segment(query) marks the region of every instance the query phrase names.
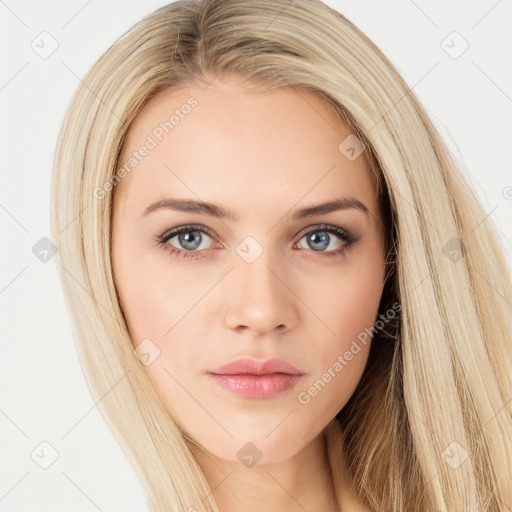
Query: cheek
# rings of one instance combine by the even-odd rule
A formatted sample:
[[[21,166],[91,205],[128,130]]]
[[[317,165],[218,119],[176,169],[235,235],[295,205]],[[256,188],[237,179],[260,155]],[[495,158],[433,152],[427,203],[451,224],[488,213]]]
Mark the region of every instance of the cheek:
[[[336,289],[331,290],[331,295],[329,303],[331,305],[328,311],[328,316],[329,320],[332,324],[332,328],[340,339],[344,340],[355,338],[360,333],[374,324],[377,314],[382,291],[382,285],[374,280],[362,279],[357,277],[345,281]]]
[[[196,368],[201,358],[201,344],[205,338],[204,327],[197,321],[197,313],[201,308],[200,299],[208,289],[201,279],[197,279],[197,273],[183,272],[181,267],[170,259],[165,252],[160,250],[146,251],[137,250],[137,246],[127,237],[115,239],[112,251],[114,278],[121,306],[123,310],[133,346],[142,354],[149,353],[150,360],[145,362],[143,367],[157,393],[164,402],[173,403],[172,396],[180,396],[179,405],[185,415],[190,404],[185,395],[179,395],[180,384],[185,382],[189,377],[184,369]]]
[[[366,366],[372,339],[370,327],[374,325],[378,306],[373,307],[363,300],[363,296],[357,297],[348,294],[342,297],[336,296],[337,306],[327,320],[335,334],[317,339],[315,357],[318,361],[313,372],[298,392],[297,400],[304,413],[312,417],[323,417],[325,422],[329,421],[344,407],[357,387]]]
[[[136,266],[129,265],[129,254],[125,254],[118,276],[118,292],[133,345],[139,354],[149,354],[150,361],[143,362],[143,367],[156,393],[167,409],[179,418],[195,417],[197,413],[189,396],[185,390],[191,389],[190,377],[185,369],[196,368],[200,359],[200,341],[204,339],[204,333],[199,332],[193,320],[194,312],[193,306],[197,301],[196,294],[188,288],[188,293],[183,293],[183,284],[179,276],[171,280],[169,270],[165,273],[161,263],[152,265],[140,265],[140,255]],[[132,271],[135,267],[142,270],[138,272]]]
[[[310,307],[324,323],[327,328],[323,329],[330,341],[328,346],[341,350],[350,344],[358,335],[371,327],[376,320],[380,301],[383,289],[383,265],[375,264],[370,266],[362,264],[345,269],[335,269],[332,276],[325,276],[322,280],[324,286],[316,288],[316,293],[310,295],[308,299]]]
[[[121,306],[124,312],[130,334],[135,347],[143,338],[160,339],[167,333],[184,313],[183,307],[183,286],[185,285],[175,273],[174,278],[170,278],[170,268],[171,262],[167,260],[165,252],[155,247],[150,250],[141,250],[141,242],[133,232],[124,232],[113,237],[112,252],[112,260],[115,284],[118,292]]]
[[[306,389],[303,404],[309,403],[318,394],[314,401],[332,405],[332,411],[337,412],[349,399],[358,383],[366,365],[372,338],[373,329],[377,316],[383,285],[383,273],[375,263],[371,268],[363,266],[338,273],[330,279],[324,279],[323,293],[309,294],[308,303],[316,316],[322,320],[322,336],[317,336],[315,355],[318,359],[318,371],[307,384],[314,386]]]

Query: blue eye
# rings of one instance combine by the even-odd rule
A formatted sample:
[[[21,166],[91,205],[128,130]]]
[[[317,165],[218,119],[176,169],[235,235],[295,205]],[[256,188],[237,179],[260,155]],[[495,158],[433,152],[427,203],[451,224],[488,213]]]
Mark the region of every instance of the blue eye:
[[[356,238],[345,231],[334,226],[328,226],[324,227],[318,227],[307,232],[301,239],[307,237],[307,242],[313,250],[313,252],[318,252],[325,253],[326,256],[336,256],[344,253],[346,249],[355,243]],[[329,235],[335,235],[338,240],[341,240],[341,246],[337,249],[329,251],[323,251],[320,249],[329,247],[333,237]]]
[[[174,256],[182,257],[195,258],[202,257],[197,253],[202,252],[197,250],[201,245],[204,233],[205,234],[210,237],[214,237],[203,226],[187,225],[172,230],[161,235],[156,238],[157,244],[163,247],[167,251]],[[170,244],[169,241],[177,237],[178,243],[186,250],[182,250]]]
[[[210,238],[215,238],[208,228],[198,225],[186,225],[174,229],[156,237],[155,241],[167,251],[174,256],[180,257],[195,258],[203,257],[200,253],[211,247],[208,247],[198,250],[203,242],[203,235],[207,235]],[[345,230],[331,225],[320,225],[308,231],[301,236],[300,241],[305,237],[313,252],[322,254],[327,257],[340,256],[359,239]],[[321,249],[328,248],[332,241],[332,236],[329,235],[335,235],[335,238],[342,242],[340,247],[334,250],[326,251]],[[178,242],[183,249],[173,246],[168,242],[176,237]]]

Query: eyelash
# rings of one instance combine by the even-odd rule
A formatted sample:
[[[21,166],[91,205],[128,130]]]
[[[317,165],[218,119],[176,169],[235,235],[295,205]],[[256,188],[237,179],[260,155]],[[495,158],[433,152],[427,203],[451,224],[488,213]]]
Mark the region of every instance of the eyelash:
[[[178,249],[169,245],[167,242],[171,239],[180,234],[195,231],[204,233],[213,238],[215,238],[208,228],[198,225],[185,225],[178,228],[168,231],[156,237],[155,242],[165,250],[174,256],[196,259],[203,257],[198,254],[205,251],[187,251]],[[345,243],[341,248],[334,251],[323,252],[319,251],[318,254],[323,254],[327,257],[340,257],[353,245],[358,241],[359,237],[353,235],[347,231],[332,225],[322,224],[308,231],[301,235],[300,240],[307,235],[318,231],[325,232],[336,235]]]

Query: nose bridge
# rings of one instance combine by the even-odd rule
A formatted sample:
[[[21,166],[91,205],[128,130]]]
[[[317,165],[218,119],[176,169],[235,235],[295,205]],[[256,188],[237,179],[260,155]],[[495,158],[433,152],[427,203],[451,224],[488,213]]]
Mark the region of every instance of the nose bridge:
[[[284,328],[291,328],[296,321],[296,314],[294,297],[287,285],[288,277],[271,249],[267,249],[252,237],[247,237],[236,248],[233,261],[233,267],[226,296],[227,300],[226,323],[232,328],[244,326],[256,332],[262,333],[271,331],[277,327]]]

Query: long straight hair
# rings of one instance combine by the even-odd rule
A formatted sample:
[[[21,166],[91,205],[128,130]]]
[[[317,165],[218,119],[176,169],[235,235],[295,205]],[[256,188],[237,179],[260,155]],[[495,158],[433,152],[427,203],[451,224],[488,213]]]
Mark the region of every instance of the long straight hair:
[[[381,302],[382,313],[397,301],[401,305],[396,318],[374,334],[367,366],[353,396],[326,429],[330,467],[337,490],[343,477],[340,460],[345,461],[358,494],[374,511],[506,511],[512,506],[512,371],[511,320],[512,282],[497,231],[418,99],[389,60],[368,37],[341,14],[317,0],[278,1],[274,0],[178,0],[146,16],[116,41],[91,68],[76,91],[65,116],[57,145],[52,181],[52,235],[58,247],[58,269],[73,326],[77,349],[86,380],[100,411],[136,471],[146,491],[151,511],[219,511],[204,474],[188,447],[183,435],[160,401],[134,352],[113,279],[110,248],[112,201],[122,145],[131,122],[149,101],[164,90],[191,85],[205,86],[213,80],[236,74],[261,91],[283,88],[314,93],[326,101],[363,144],[379,193],[379,204],[386,229],[387,275]]]

